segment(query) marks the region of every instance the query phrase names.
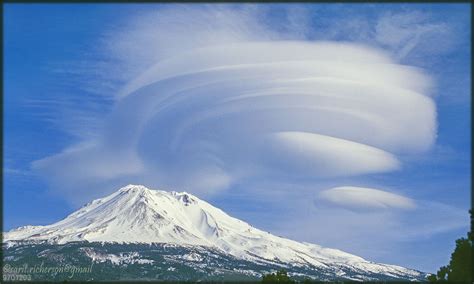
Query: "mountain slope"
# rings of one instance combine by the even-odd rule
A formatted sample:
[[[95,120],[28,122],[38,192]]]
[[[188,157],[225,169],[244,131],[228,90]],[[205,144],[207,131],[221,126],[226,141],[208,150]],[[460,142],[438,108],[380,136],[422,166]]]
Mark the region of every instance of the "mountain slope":
[[[230,216],[221,210],[188,193],[169,192],[149,189],[138,185],[129,185],[106,197],[91,202],[59,222],[46,226],[26,226],[4,233],[4,242],[11,243],[18,241],[45,241],[52,244],[64,244],[77,241],[132,243],[158,243],[171,244],[184,247],[200,247],[216,249],[223,253],[245,261],[262,264],[288,263],[297,266],[305,266],[317,269],[330,270],[336,275],[344,275],[348,269],[355,273],[385,275],[395,278],[406,279],[423,279],[425,274],[414,270],[392,265],[372,263],[360,257],[334,249],[324,248],[314,244],[302,243],[279,237],[257,229],[246,223]]]

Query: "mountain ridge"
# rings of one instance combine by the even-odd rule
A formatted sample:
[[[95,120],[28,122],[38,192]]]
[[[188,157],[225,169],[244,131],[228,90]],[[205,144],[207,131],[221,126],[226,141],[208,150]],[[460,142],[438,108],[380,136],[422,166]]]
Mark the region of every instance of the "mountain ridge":
[[[187,192],[153,190],[141,185],[128,185],[105,197],[93,200],[58,222],[45,226],[24,226],[4,233],[4,242],[13,244],[20,241],[45,242],[56,244],[85,241],[91,242],[142,243],[158,243],[171,244],[186,247],[203,247],[216,248],[225,253],[242,260],[264,263],[290,263],[294,265],[305,265],[320,269],[334,269],[336,274],[339,266],[366,273],[386,274],[405,279],[419,280],[425,277],[425,273],[394,265],[374,263],[357,256],[336,249],[324,248],[315,244],[303,243],[276,236],[258,229],[243,221],[230,216],[223,211]]]

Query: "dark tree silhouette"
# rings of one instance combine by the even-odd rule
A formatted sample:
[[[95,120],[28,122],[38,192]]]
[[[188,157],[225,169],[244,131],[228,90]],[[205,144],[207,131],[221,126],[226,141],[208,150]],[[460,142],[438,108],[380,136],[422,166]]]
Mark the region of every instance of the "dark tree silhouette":
[[[428,280],[432,282],[448,281],[451,282],[467,282],[472,283],[474,274],[473,270],[474,270],[472,261],[474,249],[473,248],[474,237],[472,230],[467,234],[468,238],[461,238],[456,240],[456,247],[454,251],[451,255],[451,258],[449,264],[440,268],[436,275],[432,275],[428,277]],[[472,210],[470,212],[472,221],[473,215]]]
[[[288,273],[284,270],[281,270],[275,273],[268,274],[263,276],[262,281],[262,283],[295,283],[295,281],[291,280],[287,274]]]

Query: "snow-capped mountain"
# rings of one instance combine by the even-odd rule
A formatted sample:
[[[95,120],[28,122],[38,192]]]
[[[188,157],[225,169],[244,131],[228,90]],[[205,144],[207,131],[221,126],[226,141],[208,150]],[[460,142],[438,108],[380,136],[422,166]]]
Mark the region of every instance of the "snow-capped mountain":
[[[106,197],[94,200],[57,223],[45,226],[25,226],[10,231],[4,234],[4,243],[11,244],[21,241],[38,242],[44,241],[51,244],[63,244],[80,241],[95,242],[114,242],[126,244],[134,243],[169,244],[175,246],[209,248],[242,260],[258,263],[286,263],[296,266],[307,266],[315,269],[330,270],[336,275],[342,276],[349,270],[355,273],[383,275],[395,278],[418,280],[424,278],[424,273],[414,270],[392,265],[374,263],[357,256],[336,249],[324,248],[318,245],[299,242],[279,237],[255,228],[247,223],[230,216],[221,210],[187,192],[169,192],[158,190],[152,190],[140,185],[129,185]]]

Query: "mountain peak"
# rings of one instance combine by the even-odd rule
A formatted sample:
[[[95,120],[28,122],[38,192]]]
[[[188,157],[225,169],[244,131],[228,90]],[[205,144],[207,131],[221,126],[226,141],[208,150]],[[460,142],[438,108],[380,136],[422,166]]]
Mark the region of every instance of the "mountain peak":
[[[149,198],[153,198],[154,195],[171,196],[182,203],[186,206],[197,203],[199,199],[195,196],[187,192],[183,191],[184,192],[170,191],[170,192],[159,190],[154,190],[142,185],[130,184],[121,188],[117,192],[120,194],[130,194],[128,198],[132,198],[132,196],[138,195],[146,199]]]
[[[130,184],[103,198],[95,200],[58,222],[47,226],[29,226],[10,231],[4,234],[4,241],[45,241],[62,244],[75,241],[134,243],[163,243],[184,246],[196,246],[211,247],[245,260],[287,263],[306,265],[323,268],[329,265],[343,266],[347,265],[354,269],[382,271],[396,275],[410,275],[416,278],[421,274],[416,271],[397,266],[371,263],[362,258],[334,249],[326,249],[314,244],[302,243],[272,235],[253,227],[247,223],[232,217],[219,209],[191,194],[184,192],[153,190],[141,185]]]
[[[129,193],[136,192],[143,192],[150,191],[150,189],[142,185],[129,184],[129,185],[123,187],[118,190],[118,192],[125,192]]]

